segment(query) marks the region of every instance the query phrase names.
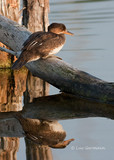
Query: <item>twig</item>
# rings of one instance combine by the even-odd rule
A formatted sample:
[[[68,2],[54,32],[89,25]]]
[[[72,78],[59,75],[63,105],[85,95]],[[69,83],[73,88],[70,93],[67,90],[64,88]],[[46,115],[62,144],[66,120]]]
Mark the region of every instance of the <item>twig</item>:
[[[4,47],[0,47],[0,50],[11,54],[17,57],[19,57],[19,52],[15,52]]]

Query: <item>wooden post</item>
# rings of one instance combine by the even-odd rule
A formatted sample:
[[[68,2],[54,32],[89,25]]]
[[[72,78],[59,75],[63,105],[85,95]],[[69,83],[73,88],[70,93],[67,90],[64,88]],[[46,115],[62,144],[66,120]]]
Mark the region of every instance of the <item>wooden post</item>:
[[[3,0],[5,1],[1,1],[0,4],[0,14],[12,20],[17,22],[17,23],[21,24],[21,19],[22,17],[20,11],[21,7],[20,9],[20,0]],[[0,68],[7,68],[11,67],[11,66],[13,62],[14,57],[9,54],[4,52],[4,54],[0,54]],[[0,42],[0,46],[2,47],[5,45],[1,43]]]
[[[0,112],[21,111],[19,110],[22,110],[22,97],[24,90],[25,92],[25,87],[27,71],[21,73],[20,71],[18,72],[11,72],[11,70],[0,70]],[[21,24],[20,1],[21,0],[5,0],[0,2],[0,14],[12,20],[17,22],[17,23]],[[0,154],[0,160],[8,159],[9,160],[16,159],[16,154],[18,150],[19,146],[19,138],[3,137],[1,138],[0,139],[1,143]],[[10,68],[15,58],[8,53],[5,53],[5,51],[3,55],[1,51],[0,54],[0,68]],[[0,46],[4,46],[4,44],[0,42]]]
[[[23,23],[31,32],[47,30],[47,26],[49,25],[48,15],[49,9],[49,0],[24,0],[24,2],[23,6],[26,7],[26,10],[24,10],[23,15]]]
[[[0,97],[0,112],[7,112],[14,111],[18,111],[22,110],[22,97],[24,90],[25,92],[27,72],[21,72],[19,71],[14,73],[10,71],[12,70],[0,70],[0,94],[1,92]]]
[[[22,110],[22,97],[23,93],[25,90],[26,78],[27,74],[27,70],[24,71],[26,72],[12,72],[12,71],[8,69],[9,70],[0,70],[0,107],[0,112],[2,112],[17,111]],[[20,11],[20,0],[5,0],[0,3],[0,13],[8,18],[13,20],[18,23],[21,24],[21,19],[22,17]],[[2,65],[2,68],[7,67],[11,67],[11,63],[13,59],[13,55],[11,58],[11,55],[7,53],[3,54],[1,51],[0,56],[0,68]],[[8,61],[8,66],[3,66],[7,64]],[[8,36],[6,35],[5,35],[6,37]],[[6,27],[8,27],[7,25]]]

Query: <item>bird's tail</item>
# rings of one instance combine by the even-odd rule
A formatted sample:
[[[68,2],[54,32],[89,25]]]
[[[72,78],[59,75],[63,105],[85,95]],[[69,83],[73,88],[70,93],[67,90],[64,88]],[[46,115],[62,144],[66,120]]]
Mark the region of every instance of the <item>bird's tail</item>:
[[[21,59],[20,60],[20,56],[18,60],[16,60],[16,61],[12,66],[13,71],[14,70],[18,70],[19,69],[27,63],[27,60]]]

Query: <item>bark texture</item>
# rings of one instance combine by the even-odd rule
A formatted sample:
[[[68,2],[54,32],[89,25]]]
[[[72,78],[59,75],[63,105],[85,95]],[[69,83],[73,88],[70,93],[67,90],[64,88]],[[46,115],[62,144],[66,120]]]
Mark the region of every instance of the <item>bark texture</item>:
[[[48,17],[49,7],[49,0],[24,0],[24,2],[23,6],[26,7],[26,8],[23,13],[23,24],[32,32],[46,30],[49,23]]]
[[[17,23],[21,24],[22,15],[20,10],[21,10],[20,4],[20,0],[1,0],[0,3],[0,14],[12,20],[17,22]],[[12,62],[13,62],[14,57],[9,54],[4,52],[3,56],[1,53],[0,56],[0,68],[6,68],[10,67]],[[4,44],[0,43],[0,45],[2,48]]]
[[[98,101],[112,103],[114,102],[114,83],[109,83],[99,79],[89,74],[82,71],[80,71],[74,68],[70,65],[61,60],[60,60],[56,58],[47,58],[49,59],[35,61],[30,63],[26,64],[26,66],[32,73],[34,75],[41,78],[54,86],[58,88],[63,92],[65,92],[89,99],[93,99]],[[30,33],[27,29],[20,26],[19,25],[17,26],[16,22],[14,22],[2,16],[0,16],[0,32],[1,32],[0,36],[0,40],[4,43],[8,45],[12,50],[16,51],[19,51],[22,47],[23,42],[25,41],[30,34]],[[20,54],[20,52],[18,52],[17,55],[18,57]]]

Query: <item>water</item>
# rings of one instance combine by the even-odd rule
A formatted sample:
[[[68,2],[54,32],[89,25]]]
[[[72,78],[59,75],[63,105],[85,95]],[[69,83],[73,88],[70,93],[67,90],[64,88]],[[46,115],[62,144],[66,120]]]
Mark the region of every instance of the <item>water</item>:
[[[76,35],[73,37],[67,36],[67,40],[66,44],[63,49],[58,55],[63,58],[63,59],[77,68],[87,72],[95,76],[107,81],[114,81],[114,76],[113,72],[114,64],[113,62],[114,52],[113,42],[114,36],[113,28],[114,24],[114,1],[68,1],[64,0],[60,2],[56,1],[52,1],[50,8],[51,11],[50,16],[50,22],[60,22],[65,23],[68,29]],[[73,135],[70,137],[75,137],[76,141],[75,141],[64,151],[53,151],[55,159],[71,159],[86,160],[92,159],[90,160],[99,159],[97,160],[104,159],[113,159],[113,153],[114,149],[113,140],[113,132],[114,134],[113,125],[113,121],[105,118],[86,118],[88,119],[62,121],[63,126],[66,128],[68,135]],[[91,149],[86,149],[87,145]],[[53,88],[54,92],[58,91]],[[99,147],[96,149],[93,147]],[[72,150],[72,146],[74,147]]]
[[[63,60],[71,64],[77,68],[81,70],[85,71],[97,77],[110,82],[114,82],[114,77],[113,70],[114,66],[113,59],[114,48],[113,45],[114,33],[113,29],[114,23],[114,1],[108,0],[87,0],[83,1],[79,0],[72,1],[66,0],[56,1],[58,0],[50,0],[50,13],[49,15],[50,23],[54,22],[58,22],[63,23],[67,26],[68,30],[74,33],[74,36],[67,36],[66,44],[62,50],[58,54]],[[45,100],[38,101],[38,109],[36,113],[35,111],[36,105],[33,109],[34,104],[31,104],[31,106],[25,106],[27,113],[25,112],[28,116],[34,111],[33,115],[37,117],[38,116],[44,116],[44,120],[46,117],[56,117],[60,121],[58,121],[63,127],[67,134],[66,139],[74,138],[75,140],[68,145],[65,149],[52,149],[52,156],[50,150],[49,151],[50,158],[46,158],[50,160],[53,158],[55,160],[59,159],[60,160],[72,160],[76,159],[81,160],[99,160],[103,159],[106,160],[108,159],[113,160],[114,144],[114,139],[113,137],[114,133],[113,124],[114,126],[113,106],[95,104],[78,100],[75,103],[73,100],[71,105],[70,100],[66,103],[65,99],[62,101],[57,101],[52,97],[49,102]],[[17,78],[20,85],[15,85],[15,95],[12,95],[12,99],[16,98],[15,102],[21,104],[24,100],[21,98],[22,94],[16,90],[22,90],[24,93],[25,88],[24,80],[23,75]],[[16,131],[15,135],[17,134],[21,137],[20,140],[19,149],[17,153],[17,160],[26,159],[26,147],[25,141],[22,135],[19,130],[18,134]],[[40,86],[43,83],[36,80],[35,79],[31,85],[32,79],[30,75],[28,82],[28,90],[33,98],[38,96],[33,94],[32,87],[37,83],[38,88],[35,88],[35,91],[42,95]],[[58,94],[59,90],[51,86],[49,93],[51,95]],[[9,74],[4,80],[8,80]],[[9,88],[13,88],[12,84]],[[27,77],[25,72],[24,77]],[[13,132],[9,133],[9,136]],[[60,108],[58,109],[59,104]],[[29,109],[32,108],[32,111]],[[35,115],[39,113],[39,115]],[[12,127],[10,130],[12,131]],[[13,130],[15,131],[15,127]],[[32,97],[31,100],[32,103]]]

